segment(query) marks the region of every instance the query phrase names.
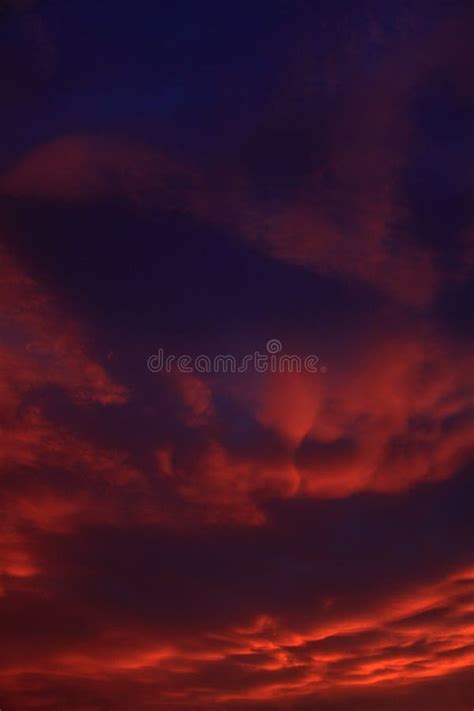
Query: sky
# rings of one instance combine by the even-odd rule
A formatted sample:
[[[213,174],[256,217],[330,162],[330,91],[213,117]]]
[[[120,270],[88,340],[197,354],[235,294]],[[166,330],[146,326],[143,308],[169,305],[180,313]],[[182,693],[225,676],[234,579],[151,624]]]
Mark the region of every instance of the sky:
[[[468,711],[474,707],[474,594],[473,239],[474,63],[471,4],[462,0],[255,0],[147,2],[4,0],[0,4],[0,543],[0,709],[12,711]]]

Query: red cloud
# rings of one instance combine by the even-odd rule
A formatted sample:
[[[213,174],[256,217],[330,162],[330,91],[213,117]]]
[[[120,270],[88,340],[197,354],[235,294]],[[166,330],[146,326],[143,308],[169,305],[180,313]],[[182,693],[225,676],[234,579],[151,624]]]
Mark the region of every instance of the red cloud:
[[[390,152],[397,152],[398,148],[377,125],[377,132],[367,123],[365,109],[358,125],[345,126],[344,120],[348,107],[342,107],[340,125],[334,125],[333,187],[327,188],[320,173],[313,174],[304,199],[283,202],[277,209],[270,210],[256,200],[239,164],[217,167],[217,174],[198,174],[177,164],[168,157],[136,143],[85,135],[61,137],[32,151],[0,180],[0,191],[7,196],[59,201],[93,202],[118,197],[143,210],[159,204],[166,209],[177,209],[213,223],[228,224],[245,240],[275,258],[324,273],[328,272],[356,278],[381,288],[408,303],[422,304],[430,300],[437,287],[438,279],[431,254],[413,241],[401,240],[391,234],[393,223],[401,218],[402,207],[395,189],[397,164]],[[326,214],[323,206],[344,203],[352,217],[350,225],[343,229],[332,214]],[[361,127],[367,135],[367,145],[352,141],[351,133],[360,134]],[[380,115],[377,104],[370,114],[379,123]],[[381,100],[378,83],[373,90],[377,101]],[[398,123],[393,116],[385,132]],[[400,97],[390,96],[391,105],[396,105]]]
[[[337,86],[342,64],[350,62],[354,45],[329,60],[321,75],[329,76],[329,117],[320,115],[319,94],[301,102],[301,84],[277,88],[271,111],[261,113],[263,139],[233,134],[236,148],[196,171],[138,142],[101,136],[63,135],[31,151],[0,178],[0,193],[6,204],[74,203],[78,209],[89,203],[120,201],[151,214],[156,207],[189,213],[197,222],[224,229],[265,256],[355,285],[387,310],[382,328],[373,312],[352,339],[353,353],[337,334],[328,348],[327,373],[289,373],[201,378],[189,375],[145,381],[146,370],[129,378],[137,387],[125,387],[93,356],[84,325],[70,319],[54,298],[1,247],[0,252],[0,625],[0,707],[12,711],[31,709],[85,711],[188,708],[197,711],[390,709],[456,711],[471,703],[467,686],[474,662],[474,569],[468,540],[471,530],[466,470],[473,453],[472,375],[474,363],[464,343],[451,343],[431,310],[451,277],[429,240],[419,238],[402,183],[413,136],[412,98],[438,65],[464,85],[466,31],[448,23],[440,36],[417,32],[414,43],[388,43],[379,59],[351,77],[349,93]],[[454,278],[463,283],[472,267],[472,234],[465,228],[456,247],[466,263]],[[304,150],[320,138],[313,162],[300,155],[290,123],[311,106],[301,120]],[[278,162],[280,148],[291,160]]]
[[[0,351],[2,379],[0,385],[0,470],[2,478],[2,501],[3,518],[0,534],[0,544],[4,550],[3,575],[14,577],[28,577],[38,573],[39,568],[22,532],[25,525],[47,530],[70,530],[85,521],[102,521],[116,517],[116,505],[92,490],[94,480],[125,487],[143,488],[143,476],[128,460],[127,453],[100,446],[48,419],[42,412],[40,407],[29,404],[33,396],[52,386],[61,388],[77,406],[83,407],[120,405],[126,402],[128,395],[125,388],[113,382],[104,369],[87,354],[87,348],[79,326],[65,319],[51,297],[2,250],[0,268],[0,328],[3,336]],[[47,477],[50,471],[58,471],[64,482],[72,487],[75,478],[81,480],[80,491],[57,491]]]
[[[161,200],[169,207],[186,208],[186,195],[190,183],[191,175],[170,158],[137,142],[130,142],[116,138],[103,138],[93,135],[62,136],[47,144],[40,146],[27,155],[0,180],[0,190],[7,196],[63,201],[96,201],[119,197],[137,206],[146,206]]]
[[[200,637],[155,635],[152,628],[110,626],[104,621],[84,639],[30,651],[28,658],[19,665],[14,652],[0,674],[9,699],[15,700],[18,689],[34,691],[28,679],[37,679],[37,693],[48,688],[53,701],[59,693],[56,680],[64,679],[118,702],[116,695],[119,688],[131,689],[135,703],[145,705],[153,697],[157,708],[167,708],[175,703],[201,708],[211,704],[295,701],[309,697],[315,702],[333,697],[342,699],[355,688],[395,689],[400,686],[411,687],[425,680],[469,669],[474,661],[474,623],[472,617],[474,576],[472,569],[460,569],[427,585],[409,585],[395,595],[386,595],[369,608],[360,605],[349,611],[344,610],[342,600],[333,599],[323,614],[315,610],[314,620],[308,619],[304,628],[291,628],[284,621],[262,612],[242,625],[217,628],[211,624],[208,633]]]
[[[462,350],[445,345],[433,335],[402,333],[397,336],[374,337],[354,354],[350,369],[342,360],[325,374],[292,373],[268,374],[259,380],[239,380],[237,387],[215,383],[215,394],[219,396],[221,387],[247,409],[248,417],[261,425],[258,447],[241,440],[238,448],[230,446],[217,414],[212,412],[212,401],[204,384],[199,387],[206,393],[206,417],[195,421],[187,417],[189,437],[165,444],[157,453],[158,469],[173,481],[182,497],[203,509],[203,515],[210,520],[228,519],[257,525],[264,520],[264,501],[274,498],[310,497],[321,498],[342,498],[361,492],[403,492],[421,483],[449,478],[469,462],[474,449],[474,425],[471,408],[472,396],[471,388],[472,358]],[[182,380],[186,400],[200,391],[194,378],[190,391],[184,385],[192,380]],[[203,412],[202,395],[199,401],[199,412]]]
[[[374,71],[353,81],[349,92],[338,97],[330,124],[324,130],[324,159],[305,172],[302,186],[269,200],[261,197],[253,163],[247,164],[241,154],[253,136],[238,136],[239,154],[228,153],[226,159],[197,169],[179,163],[168,156],[134,141],[85,135],[62,136],[26,154],[0,181],[0,191],[7,196],[61,201],[100,201],[118,197],[141,209],[158,206],[187,213],[220,227],[225,226],[258,250],[271,257],[322,274],[364,282],[397,300],[418,308],[431,303],[448,277],[448,267],[440,263],[431,247],[419,239],[410,205],[403,188],[403,177],[413,135],[413,96],[440,64],[439,45],[444,43],[443,68],[451,73],[463,94],[469,95],[470,87],[463,66],[467,52],[459,50],[464,30],[456,21],[443,27],[441,40],[437,32],[422,41],[393,48]],[[288,125],[286,102],[281,108],[277,96],[272,112],[263,116],[265,137],[281,124]],[[310,139],[314,139],[320,129],[318,113],[306,117]],[[464,244],[458,247],[468,263],[472,240],[468,233]],[[293,149],[276,141],[269,153]],[[465,279],[470,270],[467,266],[455,278]],[[292,185],[292,177],[285,174],[279,177]],[[287,89],[298,94],[300,85]],[[265,194],[273,189],[265,184]]]
[[[1,247],[0,278],[0,325],[4,335],[1,352],[2,362],[2,372],[6,373],[0,407],[13,409],[19,405],[23,396],[33,388],[50,385],[60,386],[77,402],[97,402],[103,405],[121,404],[126,401],[127,394],[124,388],[113,383],[103,368],[87,356],[86,349],[80,329],[75,323],[66,320],[45,290],[32,278],[22,271],[5,249]]]

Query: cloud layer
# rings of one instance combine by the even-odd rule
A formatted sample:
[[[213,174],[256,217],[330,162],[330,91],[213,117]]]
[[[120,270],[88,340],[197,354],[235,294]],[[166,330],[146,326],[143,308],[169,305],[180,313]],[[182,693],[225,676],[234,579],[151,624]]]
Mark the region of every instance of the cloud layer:
[[[343,711],[355,708],[418,711],[471,709],[474,654],[473,459],[472,234],[472,52],[464,4],[405,3],[394,9],[369,2],[358,8],[272,2],[221,9],[215,3],[154,10],[145,16],[108,3],[68,7],[53,3],[27,3],[1,16],[0,54],[13,75],[1,82],[6,108],[0,122],[8,139],[0,152],[0,528],[0,708],[86,711],[188,709],[195,711]],[[251,354],[278,337],[286,354],[317,354],[325,369],[311,372],[151,373],[145,364],[157,348],[190,355]]]

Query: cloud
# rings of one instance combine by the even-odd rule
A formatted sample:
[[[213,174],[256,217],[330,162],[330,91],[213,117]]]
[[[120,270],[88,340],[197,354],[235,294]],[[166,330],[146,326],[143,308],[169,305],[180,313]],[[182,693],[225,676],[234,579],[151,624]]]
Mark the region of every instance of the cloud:
[[[88,591],[83,589],[72,619],[62,607],[57,608],[55,634],[40,621],[51,614],[57,590],[53,585],[46,596],[29,593],[28,614],[20,630],[16,624],[16,638],[3,665],[2,677],[8,698],[18,698],[17,688],[36,697],[46,690],[55,704],[62,691],[56,680],[67,680],[76,699],[88,692],[95,698],[105,697],[120,706],[119,689],[123,688],[140,705],[153,697],[160,708],[174,703],[213,704],[241,703],[250,705],[278,700],[297,705],[306,698],[324,703],[328,698],[343,698],[357,689],[386,689],[389,698],[399,688],[413,688],[420,683],[469,669],[473,660],[473,570],[469,567],[458,567],[436,579],[422,582],[410,581],[392,590],[386,585],[376,591],[369,583],[370,603],[363,595],[353,601],[349,590],[325,598],[316,593],[298,624],[291,624],[287,615],[265,610],[264,598],[252,613],[250,599],[238,613],[239,621],[223,623],[219,617],[198,621],[208,626],[198,635],[184,625],[166,626],[166,611],[158,608],[147,624],[135,608],[132,616],[112,605],[90,614]],[[28,598],[10,592],[4,608],[14,614],[15,606]],[[5,631],[7,644],[14,630],[7,624]],[[36,642],[25,655],[24,645],[27,640]],[[116,594],[110,588],[107,593],[112,602]],[[49,578],[54,580],[54,570],[49,570]]]
[[[147,206],[160,200],[168,207],[186,209],[186,195],[192,176],[165,154],[149,148],[138,141],[128,141],[119,137],[112,137],[81,134],[62,136],[34,149],[3,176],[0,182],[0,189],[4,195],[19,198],[28,198],[64,202],[93,202],[122,199],[137,207]]]
[[[206,161],[186,161],[127,137],[82,134],[63,135],[28,152],[0,178],[0,193],[9,198],[64,202],[94,203],[120,200],[149,216],[157,209],[187,214],[221,233],[223,229],[268,257],[317,274],[363,284],[413,308],[423,308],[433,303],[453,276],[448,260],[439,259],[436,246],[441,223],[452,239],[459,262],[466,265],[457,269],[455,280],[464,281],[469,277],[470,225],[463,230],[463,237],[458,239],[451,224],[427,219],[423,211],[442,212],[443,205],[426,203],[430,186],[423,184],[414,196],[410,186],[420,171],[414,141],[423,130],[415,98],[427,94],[440,67],[454,87],[461,109],[468,103],[470,88],[463,69],[470,57],[461,22],[451,19],[443,28],[390,43],[370,70],[354,74],[348,68],[347,48],[341,48],[341,56],[324,58],[328,76],[323,90],[305,91],[302,103],[301,82],[286,77],[255,125],[236,128],[233,145]],[[455,175],[453,190],[469,190],[468,177]],[[313,66],[301,65],[302,77],[314,71]],[[446,48],[441,61],[439,54],[439,42]],[[356,50],[356,64],[364,62],[357,53],[366,49]]]
[[[121,404],[126,400],[126,392],[124,388],[113,383],[103,368],[88,357],[78,324],[66,320],[45,290],[18,266],[6,250],[2,248],[1,254],[0,321],[3,334],[2,359],[8,375],[3,384],[2,407],[17,408],[23,396],[33,387],[56,385],[67,391],[77,402],[97,402],[103,405]]]
[[[31,277],[23,271],[7,251],[2,247],[0,269],[0,313],[2,381],[0,387],[0,472],[2,477],[0,544],[3,550],[2,576],[24,579],[39,574],[40,570],[24,528],[36,528],[43,530],[69,531],[85,523],[117,519],[117,506],[99,491],[102,485],[144,489],[144,478],[135,465],[128,460],[128,454],[115,448],[107,448],[51,419],[45,414],[43,401],[52,390],[59,389],[75,407],[80,409],[116,407],[125,403],[128,397],[127,389],[114,382],[103,367],[90,356],[81,327],[71,319],[67,319],[49,294]]]
[[[402,33],[378,14],[359,33],[360,11],[340,13],[315,40],[310,28],[297,51],[281,59],[273,88],[227,127],[220,113],[216,140],[198,146],[199,116],[177,159],[165,134],[135,141],[131,125],[120,135],[104,131],[102,108],[96,114],[101,130],[90,134],[79,113],[69,127],[54,85],[54,124],[39,121],[31,150],[16,142],[0,180],[4,248],[0,249],[0,626],[0,704],[2,708],[89,711],[191,708],[196,711],[242,711],[457,710],[470,704],[474,655],[474,574],[472,550],[472,343],[447,321],[444,299],[464,293],[472,266],[471,225],[463,203],[468,171],[462,122],[472,82],[465,70],[471,48],[461,23],[443,22]],[[156,345],[191,353],[251,352],[272,336],[282,340],[286,353],[318,353],[327,367],[325,373],[150,374],[145,361]]]
[[[470,88],[463,68],[469,57],[462,24],[452,19],[440,29],[389,43],[371,69],[353,74],[348,68],[347,49],[341,49],[341,56],[326,57],[328,76],[323,90],[305,91],[302,103],[301,82],[284,77],[271,102],[255,125],[236,128],[233,144],[207,161],[188,161],[119,135],[66,134],[37,147],[19,159],[0,179],[1,195],[22,200],[91,203],[120,201],[150,216],[157,209],[188,214],[222,234],[222,229],[268,257],[317,274],[368,286],[392,299],[419,309],[432,304],[451,280],[465,281],[471,272],[467,265],[454,271],[437,253],[438,231],[450,234],[459,264],[469,262],[470,225],[462,229],[462,239],[455,235],[456,214],[448,222],[442,209],[450,209],[437,201],[430,203],[431,172],[416,194],[410,187],[420,171],[415,139],[424,131],[415,97],[427,94],[440,68],[456,92],[461,111],[467,105]],[[452,191],[469,190],[468,177],[454,174]],[[302,77],[316,69],[302,64]],[[441,218],[427,220],[426,210]],[[439,55],[440,42],[445,48],[442,60]],[[430,153],[423,158],[424,171]],[[356,55],[356,66],[364,61]]]
[[[453,476],[471,460],[474,442],[470,378],[472,358],[465,350],[445,343],[431,333],[417,334],[408,329],[395,335],[375,334],[355,352],[349,369],[342,358],[324,374],[292,373],[268,374],[259,380],[241,378],[234,385],[216,380],[211,394],[219,401],[224,393],[244,410],[240,416],[249,423],[234,445],[232,438],[234,419],[210,410],[209,388],[205,383],[207,417],[196,422],[186,420],[189,425],[176,440],[165,443],[157,451],[158,469],[172,480],[184,499],[203,508],[203,515],[210,520],[232,520],[257,524],[265,521],[265,502],[277,498],[309,497],[322,498],[344,498],[361,492],[394,493],[408,490],[422,483],[437,481]]]

